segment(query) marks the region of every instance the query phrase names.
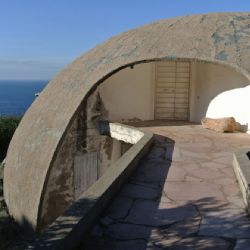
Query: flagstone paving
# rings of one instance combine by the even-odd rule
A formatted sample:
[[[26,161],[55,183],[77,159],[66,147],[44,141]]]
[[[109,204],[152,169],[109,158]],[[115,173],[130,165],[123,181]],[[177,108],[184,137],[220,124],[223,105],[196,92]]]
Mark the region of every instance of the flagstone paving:
[[[235,250],[250,249],[250,221],[247,216],[237,182],[232,167],[232,152],[243,147],[250,147],[250,136],[242,133],[222,134],[203,129],[198,125],[186,125],[184,126],[149,126],[142,129],[156,133],[154,145],[148,155],[140,163],[138,168],[123,187],[120,192],[104,213],[91,232],[84,249],[133,249],[137,250],[144,249],[175,249],[185,250],[198,249]]]

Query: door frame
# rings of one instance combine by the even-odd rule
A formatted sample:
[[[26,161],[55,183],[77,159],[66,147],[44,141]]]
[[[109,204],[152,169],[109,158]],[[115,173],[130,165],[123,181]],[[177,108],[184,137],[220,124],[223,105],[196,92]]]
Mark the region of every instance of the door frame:
[[[193,85],[193,73],[192,75],[193,63],[189,60],[163,60],[158,61],[155,61],[153,64],[152,74],[153,92],[153,114],[154,120],[160,120],[156,118],[156,103],[157,97],[156,99],[157,81],[157,63],[160,62],[188,62],[189,64],[189,79],[188,96],[188,102],[187,115],[187,119],[182,121],[190,121],[190,117],[191,111],[190,113],[191,97],[191,91],[193,86],[190,85]],[[172,119],[161,119],[164,120],[170,120],[177,121],[179,120],[174,118]],[[176,72],[176,69],[175,70]]]

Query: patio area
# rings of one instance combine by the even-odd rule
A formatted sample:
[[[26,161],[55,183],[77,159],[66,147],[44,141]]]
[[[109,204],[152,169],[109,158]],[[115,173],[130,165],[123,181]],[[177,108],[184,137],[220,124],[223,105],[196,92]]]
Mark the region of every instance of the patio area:
[[[199,125],[180,122],[167,123],[156,121],[136,123],[143,130],[152,132],[156,134],[154,144],[146,158],[141,161],[137,169],[104,213],[92,230],[86,244],[82,248],[87,249],[178,249],[184,250],[189,249],[250,249],[250,221],[247,216],[241,195],[232,166],[232,153],[240,148],[250,148],[250,136],[243,133],[227,133],[221,134],[204,129]]]

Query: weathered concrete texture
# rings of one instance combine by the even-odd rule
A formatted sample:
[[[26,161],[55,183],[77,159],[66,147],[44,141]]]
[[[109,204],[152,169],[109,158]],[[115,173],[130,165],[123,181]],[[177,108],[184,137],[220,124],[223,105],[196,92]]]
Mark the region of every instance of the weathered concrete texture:
[[[44,186],[48,181],[50,170],[57,157],[68,130],[77,113],[84,99],[96,85],[101,83],[103,79],[121,68],[134,63],[160,59],[161,60],[174,60],[179,58],[209,61],[228,65],[243,73],[249,80],[250,67],[249,52],[250,40],[249,27],[250,13],[221,13],[215,14],[197,15],[164,20],[124,33],[109,40],[103,44],[95,48],[76,60],[52,80],[32,105],[23,118],[13,138],[8,151],[4,181],[5,198],[11,214],[17,219],[27,221],[35,227],[40,223],[39,213]]]
[[[144,136],[122,157],[111,166],[109,170],[81,195],[81,197],[76,201],[60,216],[55,220],[35,242],[29,249],[75,249],[75,247],[79,246],[82,240],[87,234],[89,230],[97,220],[103,211],[111,201],[116,193],[120,190],[123,185],[132,172],[137,166],[138,162],[146,155],[153,142],[153,135],[150,133],[144,133]],[[119,218],[125,216],[123,213],[127,213],[125,206],[118,214],[114,214],[114,218],[117,217]],[[106,218],[102,218],[102,224],[109,224],[112,219]],[[118,199],[116,204],[121,204],[125,201]],[[133,129],[133,134],[137,130]],[[140,135],[141,131],[137,131]],[[108,211],[112,211],[112,205],[110,210]],[[128,191],[124,190],[125,194]],[[153,193],[149,198],[152,198]]]
[[[108,126],[110,126],[111,136],[112,137],[125,142],[132,144],[134,144],[140,140],[143,136],[143,132],[134,130],[135,129],[130,129],[125,126],[120,125],[115,123],[112,123]]]
[[[150,153],[140,164],[137,170],[120,192],[109,208],[103,213],[102,217],[91,232],[88,240],[82,249],[122,249],[125,244],[130,249],[144,250],[149,249],[205,249],[220,249],[227,250],[248,249],[250,240],[250,221],[247,216],[238,185],[232,168],[232,157],[235,149],[248,146],[250,142],[250,136],[242,133],[220,134],[208,130],[202,129],[200,125],[172,126],[160,126],[148,127],[145,121],[145,130],[159,134],[163,136],[158,138]],[[154,169],[154,175],[152,175],[151,169]],[[167,151],[173,152],[166,155]],[[142,175],[147,178],[142,179]]]
[[[87,100],[86,105],[81,105],[80,109],[69,128],[65,137],[58,151],[57,156],[51,167],[49,174],[47,183],[45,184],[41,201],[41,205],[39,219],[39,230],[51,223],[60,215],[64,212],[67,207],[82,194],[86,190],[79,190],[76,188],[77,184],[75,180],[75,170],[76,160],[88,157],[92,152],[97,164],[97,173],[95,179],[90,181],[95,181],[103,175],[114,161],[116,161],[124,152],[115,149],[121,149],[121,142],[114,139],[108,136],[101,136],[99,130],[99,120],[105,120],[107,112],[101,99],[98,92],[94,92]],[[93,182],[85,182],[87,183],[83,186],[88,188]],[[83,159],[78,164],[83,168]],[[142,136],[142,132],[138,131],[138,134]]]
[[[78,126],[77,120],[84,115],[80,113],[78,118],[72,124],[59,150],[58,156],[54,162],[51,168],[49,177],[47,182],[44,188],[44,194],[43,199],[41,202],[40,216],[39,227],[41,228],[50,223],[57,218],[59,214],[62,214],[65,209],[74,199],[74,182],[73,173],[74,155],[77,151],[77,140],[79,136],[78,131],[80,129]],[[84,128],[81,129],[84,130]]]
[[[57,157],[51,167],[48,178],[43,190],[43,195],[40,202],[41,205],[39,219],[39,230],[44,228],[47,225],[51,223],[60,215],[64,212],[64,211],[77,197],[75,190],[74,175],[74,170],[75,158],[93,152],[98,152],[100,159],[97,159],[100,170],[99,172],[103,173],[102,165],[109,165],[103,167],[106,169],[110,164],[110,160],[112,153],[112,145],[109,144],[110,152],[106,153],[107,149],[102,147],[108,139],[113,143],[112,139],[105,136],[101,136],[98,130],[98,123],[100,119],[105,119],[105,108],[100,97],[96,91],[88,99],[85,105],[81,105],[80,109],[70,126],[64,139],[58,150]],[[108,154],[107,159],[104,158]]]
[[[244,202],[247,209],[248,214],[250,215],[250,166],[249,162],[250,163],[248,155],[249,155],[249,148],[245,148],[247,149],[241,149],[234,153],[233,158],[233,164],[235,173],[240,187]]]

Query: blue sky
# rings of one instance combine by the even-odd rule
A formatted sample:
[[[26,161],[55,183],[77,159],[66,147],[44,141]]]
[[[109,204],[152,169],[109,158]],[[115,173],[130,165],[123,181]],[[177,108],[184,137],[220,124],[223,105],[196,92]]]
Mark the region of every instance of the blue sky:
[[[221,12],[243,11],[250,12],[250,0],[153,0],[128,0],[124,1],[112,0],[12,0],[8,1],[0,0],[0,79],[51,79],[58,71],[64,67],[74,59],[96,45],[116,34],[160,19],[193,14],[198,13]]]

